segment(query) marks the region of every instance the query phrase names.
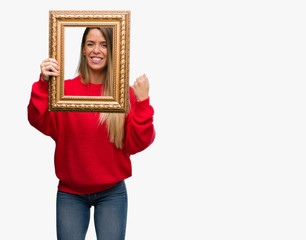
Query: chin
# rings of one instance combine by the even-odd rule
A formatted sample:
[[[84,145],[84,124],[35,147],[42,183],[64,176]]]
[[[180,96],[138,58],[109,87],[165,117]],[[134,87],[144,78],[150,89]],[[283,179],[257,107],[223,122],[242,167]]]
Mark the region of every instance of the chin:
[[[106,66],[102,65],[104,66],[95,66],[97,65],[93,66],[89,65],[89,68],[92,70],[97,71],[105,69]]]

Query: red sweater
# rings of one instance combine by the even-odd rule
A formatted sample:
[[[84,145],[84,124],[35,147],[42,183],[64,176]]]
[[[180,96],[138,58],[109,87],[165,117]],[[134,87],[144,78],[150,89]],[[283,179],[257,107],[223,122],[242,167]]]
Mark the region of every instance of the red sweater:
[[[130,155],[141,151],[148,147],[153,141],[155,137],[155,132],[153,124],[153,117],[154,111],[149,102],[149,98],[143,101],[137,101],[131,87],[129,92],[130,96],[130,111],[126,118],[125,124],[124,143],[123,150],[119,149],[112,143],[109,140],[105,124],[98,125],[99,113],[89,112],[48,112],[48,82],[43,81],[40,77],[39,81],[34,83],[32,89],[31,98],[28,107],[28,119],[31,125],[46,135],[50,136],[56,142],[55,157],[55,169],[59,182],[58,187],[61,191],[78,194],[88,194],[104,190],[112,186],[118,182],[131,176],[132,173],[131,168]],[[101,96],[101,84],[93,84],[83,85],[80,80],[80,76],[74,79],[65,81],[65,95]]]

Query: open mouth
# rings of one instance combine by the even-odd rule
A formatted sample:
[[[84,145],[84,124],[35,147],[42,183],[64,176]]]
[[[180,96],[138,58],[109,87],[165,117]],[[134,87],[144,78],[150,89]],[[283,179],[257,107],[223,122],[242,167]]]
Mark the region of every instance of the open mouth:
[[[91,57],[93,63],[99,63],[104,60],[102,59],[104,58],[99,57]]]

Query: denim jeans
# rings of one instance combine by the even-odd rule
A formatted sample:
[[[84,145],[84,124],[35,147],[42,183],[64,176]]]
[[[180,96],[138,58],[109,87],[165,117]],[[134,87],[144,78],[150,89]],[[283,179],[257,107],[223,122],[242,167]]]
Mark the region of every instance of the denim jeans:
[[[90,208],[94,205],[94,222],[97,238],[99,240],[124,240],[125,236],[127,213],[127,193],[124,181],[121,181],[114,186],[104,191],[87,195],[79,195],[63,192],[58,190],[57,195],[56,211],[57,229],[57,236],[58,240],[84,240],[88,229],[90,217]]]

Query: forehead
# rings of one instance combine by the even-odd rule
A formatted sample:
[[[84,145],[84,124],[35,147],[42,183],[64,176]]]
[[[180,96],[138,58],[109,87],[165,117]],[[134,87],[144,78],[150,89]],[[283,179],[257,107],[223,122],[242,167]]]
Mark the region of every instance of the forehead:
[[[97,29],[91,29],[88,33],[87,38],[86,36],[86,41],[106,41],[106,40],[101,31]]]

